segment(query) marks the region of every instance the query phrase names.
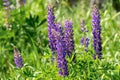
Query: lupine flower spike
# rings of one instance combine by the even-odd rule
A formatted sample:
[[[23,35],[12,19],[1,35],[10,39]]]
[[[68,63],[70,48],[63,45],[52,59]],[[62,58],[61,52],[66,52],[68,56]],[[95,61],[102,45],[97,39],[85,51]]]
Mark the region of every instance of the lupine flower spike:
[[[101,31],[100,18],[100,14],[98,9],[95,5],[92,10],[92,27],[93,25],[92,29],[93,37],[94,49],[95,53],[93,57],[94,57],[95,60],[97,56],[100,60],[102,57],[102,48],[101,35]]]
[[[73,27],[72,22],[68,20],[66,20],[65,25],[65,35],[66,49],[67,54],[70,58],[72,52],[74,51],[74,45],[73,32],[73,28],[72,30]]]
[[[17,68],[19,68],[23,67],[23,61],[20,53],[18,49],[14,46],[14,61],[16,65]]]
[[[5,23],[6,29],[9,29],[10,26],[9,25],[8,18],[9,20],[10,14],[10,4],[9,0],[3,0],[3,4],[5,12]]]
[[[21,7],[21,6],[25,5],[26,1],[27,0],[16,0],[16,4],[17,8]]]
[[[89,39],[89,38],[84,37],[80,39],[82,40],[80,42],[84,47],[85,51],[88,52]]]
[[[80,28],[84,35],[81,39],[80,42],[84,47],[85,51],[88,52],[89,39],[89,38],[86,37],[86,32],[88,32],[88,31],[85,27],[85,21],[83,19],[81,22],[81,28]]]
[[[56,41],[56,45],[57,59],[58,59],[57,62],[58,62],[59,74],[61,76],[68,76],[69,72],[68,74],[67,62],[65,58],[66,54],[65,47],[65,43],[63,35],[61,35],[61,33],[57,31],[56,32],[53,28],[52,31],[52,32],[55,37]]]
[[[48,30],[49,44],[50,48],[52,52],[52,57],[54,61],[54,55],[56,50],[55,39],[54,35],[53,35],[51,30],[54,29],[56,30],[55,21],[54,23],[55,19],[54,12],[52,6],[50,4],[47,8],[48,12],[47,23],[48,21]]]
[[[82,32],[88,32],[88,31],[85,26],[86,26],[85,21],[83,20],[81,20],[81,28],[80,28]]]

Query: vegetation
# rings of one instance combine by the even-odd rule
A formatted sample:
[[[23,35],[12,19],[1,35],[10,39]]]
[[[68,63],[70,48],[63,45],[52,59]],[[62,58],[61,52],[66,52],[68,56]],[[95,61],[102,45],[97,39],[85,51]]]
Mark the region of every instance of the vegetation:
[[[19,8],[14,7],[16,8],[10,10],[8,21],[10,29],[6,29],[5,22],[5,12],[6,12],[3,5],[2,6],[3,1],[0,1],[0,60],[0,79],[3,80],[119,80],[120,78],[120,24],[120,12],[118,12],[113,8],[112,4],[112,0],[106,0],[107,2],[102,4],[103,7],[100,9],[101,21],[101,27],[102,49],[102,53],[103,55],[101,60],[98,59],[94,60],[93,57],[94,51],[93,42],[92,35],[93,37],[92,30],[92,9],[89,5],[89,1],[88,3],[87,0],[79,0],[75,3],[72,5],[66,0],[28,0],[27,3]],[[75,49],[76,57],[76,62],[72,62],[72,58],[66,57],[66,58],[68,62],[68,67],[69,75],[65,77],[59,76],[58,73],[57,61],[53,62],[52,59],[52,53],[49,47],[48,36],[47,15],[47,5],[51,3],[54,7],[54,13],[56,18],[56,22],[61,22],[63,27],[66,20],[66,19],[70,19],[72,21],[73,25],[74,35]],[[80,29],[80,22],[83,18],[86,22],[86,26],[89,31],[87,33],[86,37],[88,37],[90,42],[87,54],[84,50],[84,47],[80,44],[80,40],[83,36],[84,35],[82,31]],[[16,66],[14,62],[14,49],[13,44],[17,47],[21,54],[23,60],[24,66],[21,68],[16,68]],[[15,6],[16,4],[15,0],[10,0],[11,4]]]

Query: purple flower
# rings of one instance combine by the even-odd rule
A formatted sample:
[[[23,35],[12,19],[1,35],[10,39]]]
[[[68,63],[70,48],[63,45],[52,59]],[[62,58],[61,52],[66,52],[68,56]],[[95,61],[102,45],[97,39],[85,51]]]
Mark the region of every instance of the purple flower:
[[[16,0],[16,5],[18,8],[26,4],[26,0]]]
[[[24,5],[26,2],[26,0],[23,0]]]
[[[85,35],[81,38],[80,42],[84,47],[85,51],[88,52],[89,39],[90,38],[86,38],[86,32],[88,32],[88,31],[85,27],[86,25],[84,20],[82,20],[81,23],[81,30],[84,34]]]
[[[88,52],[89,39],[90,38],[81,38],[80,43],[85,47],[85,51]]]
[[[9,0],[3,0],[3,6],[5,7],[9,7],[10,5],[10,4]]]
[[[80,28],[82,32],[87,32],[89,31],[85,28],[85,24],[86,25],[84,20],[81,20],[81,28]]]
[[[80,43],[86,47],[88,47],[89,43],[89,38],[82,38],[80,42]]]
[[[23,67],[23,61],[20,53],[16,47],[14,47],[14,61],[15,63],[17,68],[19,68]]]
[[[9,29],[10,27],[8,18],[9,20],[10,16],[10,4],[9,0],[3,0],[3,4],[5,12],[5,16],[4,14],[5,18],[5,23],[6,29]]]
[[[92,26],[93,40],[95,53],[94,58],[95,60],[97,56],[100,60],[102,57],[102,47],[101,36],[100,37],[101,33],[100,18],[100,14],[98,9],[95,5],[92,10],[92,24],[93,28]]]
[[[55,18],[53,9],[50,5],[47,7],[48,13],[48,18],[47,16],[48,26],[48,30],[49,44],[50,48],[52,52],[52,57],[54,60],[54,54],[56,50],[55,38],[51,31],[53,29],[57,30],[56,29],[56,26],[54,20],[55,22]]]
[[[65,58],[66,54],[66,50],[65,45],[64,37],[65,36],[61,35],[61,30],[60,32],[55,30],[56,29],[52,29],[52,32],[55,37],[56,41],[56,45],[57,59],[58,59],[57,62],[58,62],[59,74],[61,76],[68,76],[69,75],[67,66],[67,62]]]
[[[65,40],[66,48],[66,52],[69,57],[71,56],[72,51],[74,51],[74,42],[73,35],[73,31],[72,27],[73,29],[72,22],[68,20],[66,20],[65,25]]]

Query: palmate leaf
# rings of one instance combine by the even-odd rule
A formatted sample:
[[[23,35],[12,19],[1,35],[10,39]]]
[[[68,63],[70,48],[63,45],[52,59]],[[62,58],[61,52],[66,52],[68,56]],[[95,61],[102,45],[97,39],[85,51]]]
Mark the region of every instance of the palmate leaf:
[[[29,18],[26,18],[26,20],[27,24],[31,26],[32,27],[36,27],[38,25],[39,21],[40,20],[38,15],[32,15],[30,12]]]
[[[26,18],[26,23],[32,27],[36,27],[40,26],[44,23],[46,22],[46,18],[45,18],[41,20],[40,19],[39,15],[34,15],[30,13],[29,14],[29,18]]]
[[[40,26],[45,23],[47,19],[44,19],[37,25]]]

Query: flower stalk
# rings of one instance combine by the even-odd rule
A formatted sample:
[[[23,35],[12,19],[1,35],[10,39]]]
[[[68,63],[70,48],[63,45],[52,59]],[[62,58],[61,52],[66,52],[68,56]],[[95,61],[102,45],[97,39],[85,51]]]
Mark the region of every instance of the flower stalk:
[[[56,49],[55,39],[54,35],[53,35],[51,30],[54,29],[56,30],[55,20],[54,11],[51,5],[50,4],[47,8],[48,12],[47,23],[48,21],[48,30],[49,44],[50,48],[52,52],[52,58],[54,61],[55,55],[54,55],[56,51]]]
[[[86,34],[88,31],[85,27],[85,21],[83,19],[81,22],[81,28],[80,28],[84,35],[81,39],[80,41],[81,45],[85,46],[84,47],[84,49],[87,53],[88,51],[89,39],[89,37],[88,39]]]
[[[68,71],[67,62],[65,58],[66,56],[66,49],[65,45],[64,36],[62,35],[61,34],[59,31],[54,31],[56,30],[52,29],[52,32],[55,37],[56,41],[56,45],[57,59],[59,71],[59,75],[62,76],[68,76],[69,75]]]
[[[71,57],[72,53],[74,50],[74,43],[73,34],[74,36],[73,31],[73,25],[71,21],[70,20],[66,20],[65,23],[65,40],[66,48],[66,52],[69,57]]]
[[[14,61],[16,65],[17,68],[19,68],[23,67],[23,61],[20,53],[18,49],[14,46]]]
[[[9,21],[8,22],[10,15],[10,4],[9,0],[3,0],[4,11],[5,19],[5,26],[7,30],[10,28]]]
[[[101,36],[101,28],[100,21],[100,17],[99,8],[98,10],[97,6],[94,5],[93,9],[92,10],[92,29],[93,37],[94,49],[95,53],[93,57],[94,57],[95,60],[97,57],[100,59],[102,58],[102,44],[101,39],[102,41]]]

